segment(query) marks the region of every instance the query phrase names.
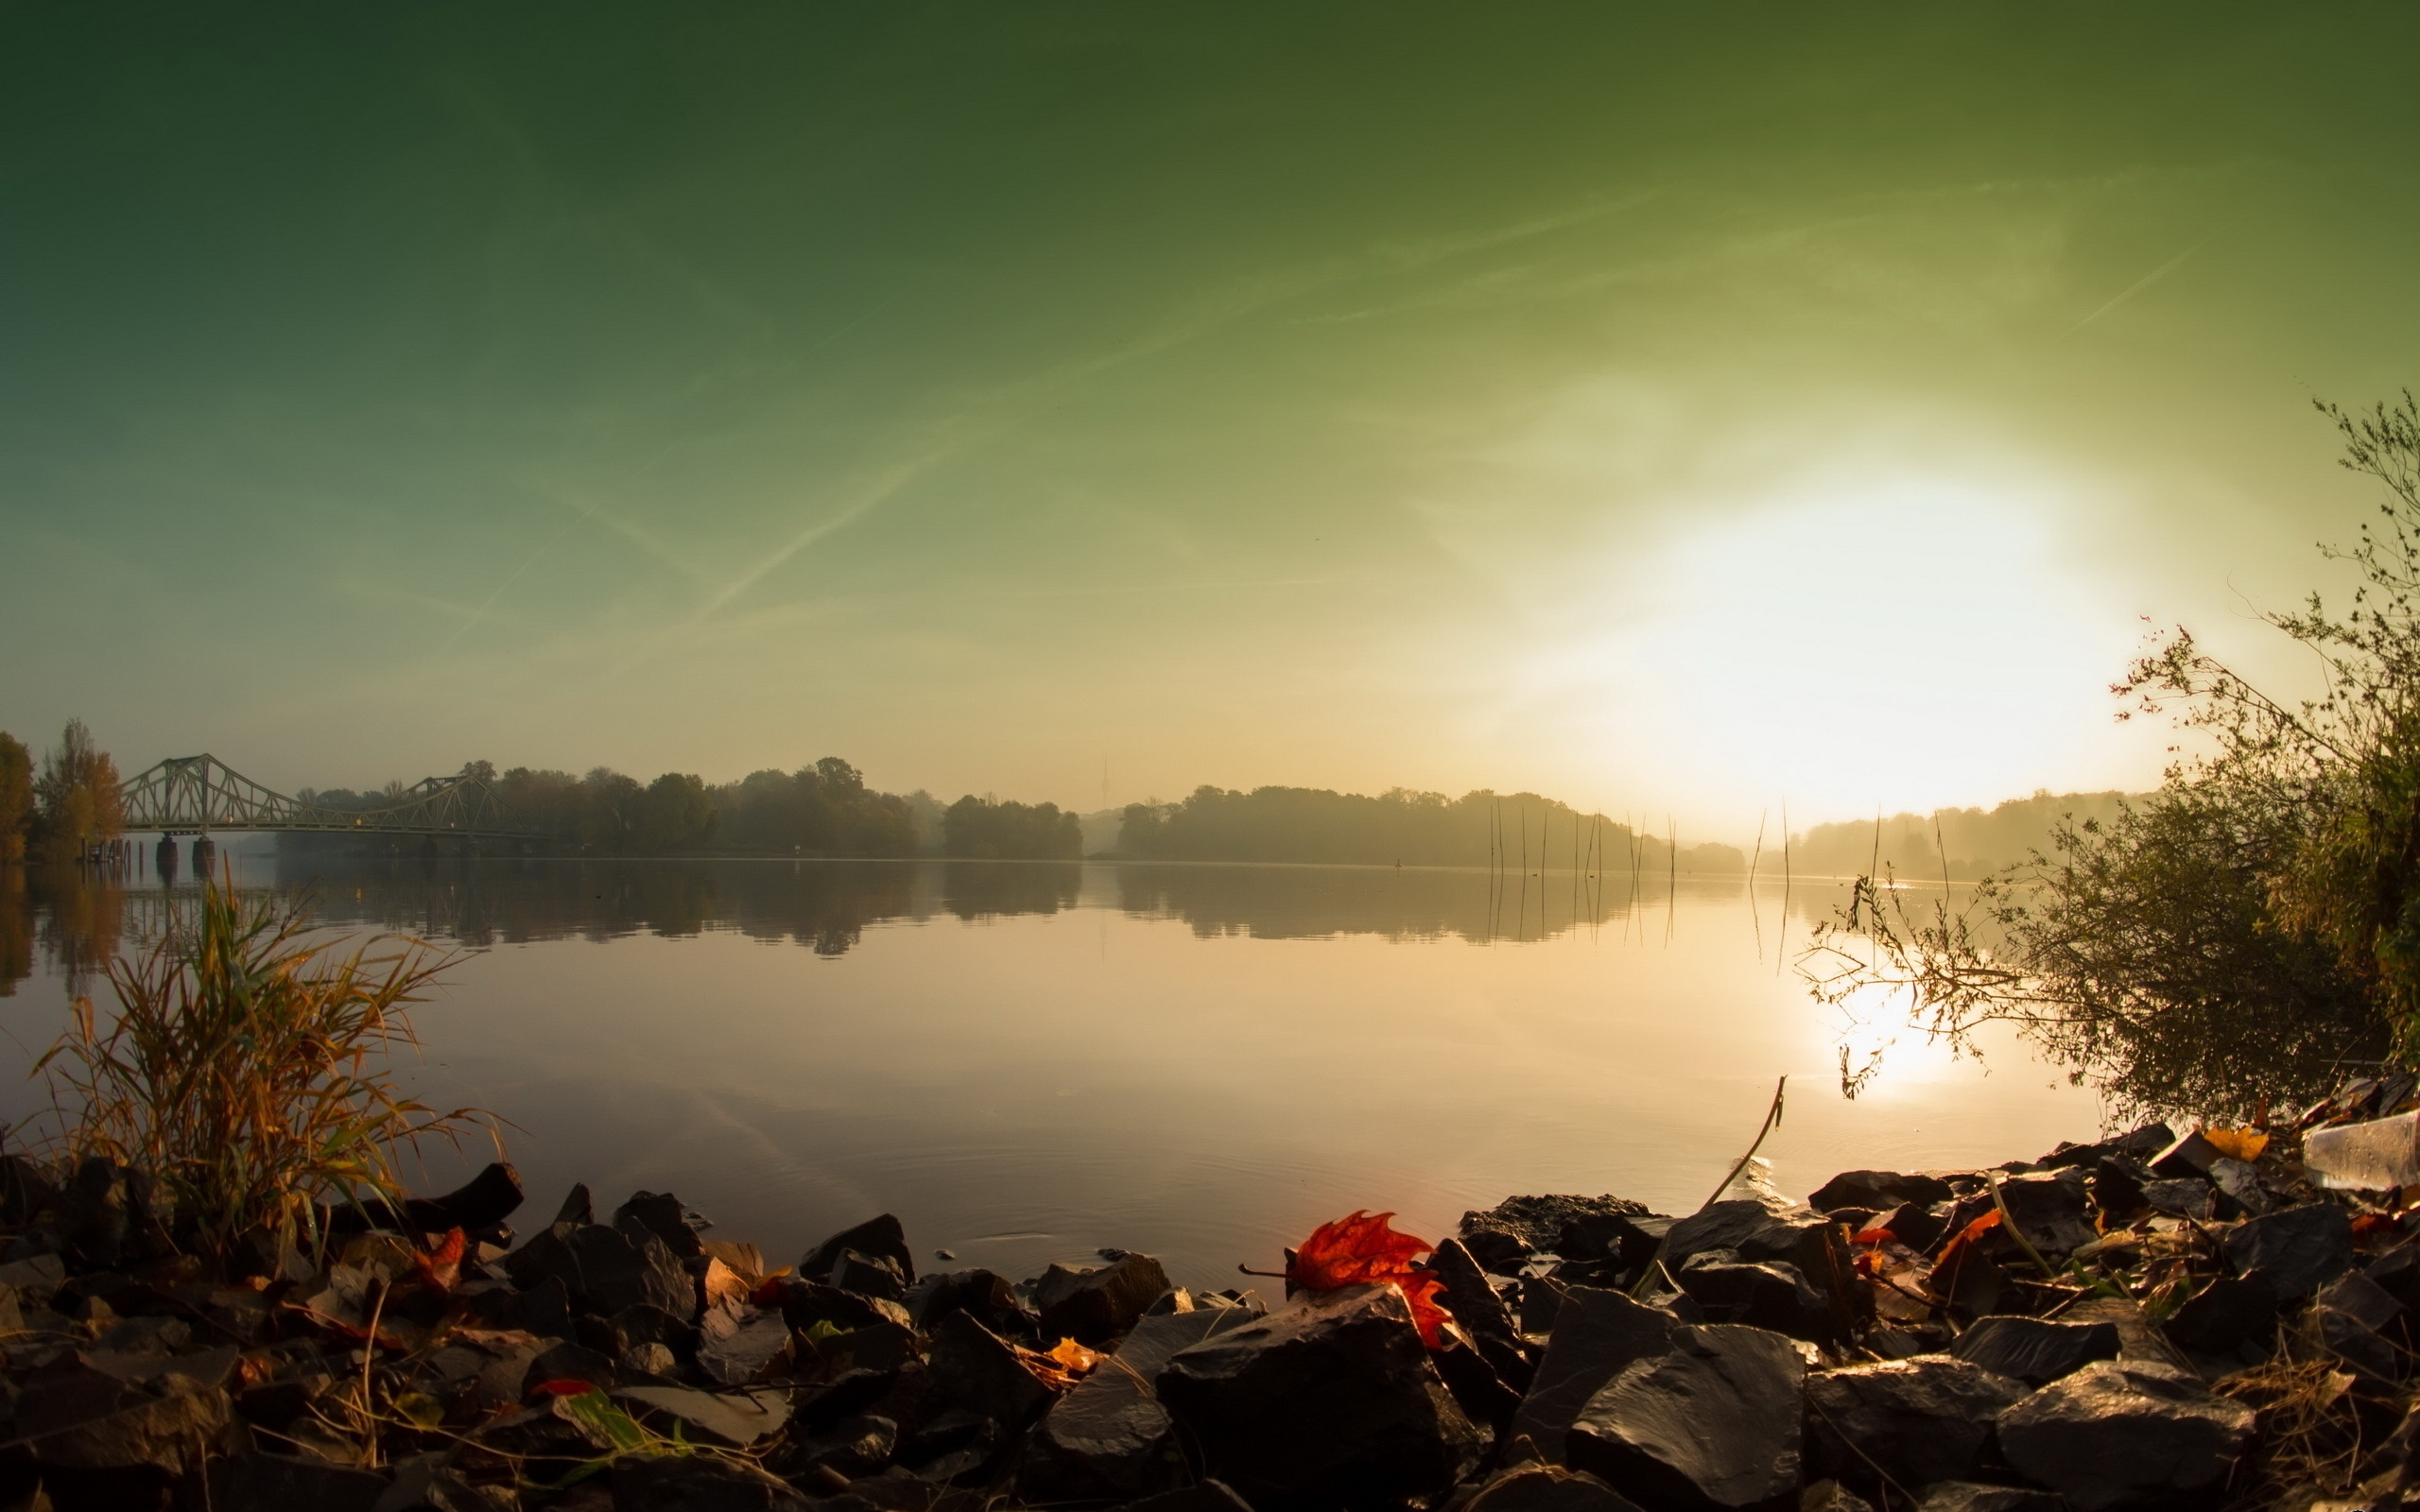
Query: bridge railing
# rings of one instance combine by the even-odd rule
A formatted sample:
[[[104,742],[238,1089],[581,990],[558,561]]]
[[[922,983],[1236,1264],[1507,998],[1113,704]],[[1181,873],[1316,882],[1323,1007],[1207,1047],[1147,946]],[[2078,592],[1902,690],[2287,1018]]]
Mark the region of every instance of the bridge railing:
[[[125,830],[175,833],[250,831],[372,833],[532,839],[534,832],[509,824],[492,784],[473,774],[424,778],[389,804],[360,810],[322,806],[282,794],[239,774],[208,753],[164,760],[121,785]]]

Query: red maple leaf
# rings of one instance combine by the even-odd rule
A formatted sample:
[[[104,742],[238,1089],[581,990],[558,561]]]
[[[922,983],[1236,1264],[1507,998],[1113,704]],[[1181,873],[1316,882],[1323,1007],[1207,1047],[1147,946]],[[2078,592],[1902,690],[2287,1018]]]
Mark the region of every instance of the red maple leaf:
[[[1322,1226],[1294,1251],[1286,1275],[1290,1286],[1322,1293],[1358,1284],[1392,1284],[1404,1295],[1425,1345],[1431,1349],[1443,1349],[1442,1325],[1450,1315],[1433,1300],[1443,1282],[1426,1270],[1412,1264],[1413,1257],[1433,1251],[1431,1243],[1391,1228],[1392,1211],[1370,1215],[1360,1209],[1348,1216]]]
[[[413,1263],[422,1281],[433,1290],[442,1293],[450,1292],[458,1281],[460,1263],[467,1250],[465,1230],[457,1227],[450,1229],[437,1247],[428,1253],[413,1255]]]

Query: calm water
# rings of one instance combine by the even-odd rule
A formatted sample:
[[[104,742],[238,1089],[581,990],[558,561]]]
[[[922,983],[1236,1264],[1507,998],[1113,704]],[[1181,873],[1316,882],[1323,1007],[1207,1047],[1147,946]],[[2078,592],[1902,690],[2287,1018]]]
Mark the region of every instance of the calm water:
[[[1880,1082],[1853,1103],[1839,1094],[1840,1023],[1778,963],[1835,901],[1824,889],[1746,888],[1737,879],[1574,888],[1568,873],[1498,886],[1485,872],[1381,868],[825,862],[304,862],[238,857],[240,886],[316,891],[327,923],[410,932],[467,952],[417,1020],[426,1057],[412,1075],[424,1101],[498,1111],[540,1222],[575,1179],[612,1203],[634,1188],[668,1191],[782,1256],[882,1209],[901,1214],[916,1246],[1021,1276],[1109,1244],[1160,1254],[1181,1280],[1226,1285],[1237,1261],[1274,1268],[1280,1246],[1353,1208],[1395,1209],[1409,1230],[1435,1236],[1467,1209],[1526,1192],[1622,1193],[1671,1211],[1696,1206],[1754,1131],[1777,1074],[1792,1075],[1788,1118],[1766,1147],[1783,1189],[1804,1194],[1842,1167],[1996,1162],[2098,1130],[2096,1103],[2011,1041],[1994,1042],[1982,1066],[1903,1043]],[[136,937],[191,893],[152,880],[127,886],[0,892],[0,1018],[22,1056],[56,1034],[77,975],[110,940]],[[33,1089],[3,1077],[0,1112],[32,1112]],[[483,1152],[431,1158],[430,1183],[448,1182]]]

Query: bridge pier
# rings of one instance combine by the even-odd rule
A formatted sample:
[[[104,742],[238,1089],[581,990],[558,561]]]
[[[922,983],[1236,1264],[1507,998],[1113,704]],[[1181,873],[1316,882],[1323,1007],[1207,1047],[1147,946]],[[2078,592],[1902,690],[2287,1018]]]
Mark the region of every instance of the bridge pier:
[[[164,834],[157,845],[154,860],[156,872],[164,883],[172,883],[178,870],[178,850],[174,835]]]
[[[195,838],[192,847],[192,862],[194,871],[198,879],[207,879],[215,871],[216,845],[206,833]]]

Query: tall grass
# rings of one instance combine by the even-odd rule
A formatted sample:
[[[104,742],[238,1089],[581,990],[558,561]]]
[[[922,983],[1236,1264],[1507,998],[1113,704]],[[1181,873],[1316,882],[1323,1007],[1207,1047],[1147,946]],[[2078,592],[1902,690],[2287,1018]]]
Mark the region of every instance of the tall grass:
[[[173,1200],[179,1240],[223,1256],[245,1236],[262,1231],[316,1251],[323,1241],[322,1211],[332,1206],[402,1203],[397,1156],[432,1137],[454,1141],[486,1120],[475,1108],[440,1113],[403,1093],[394,1075],[393,1052],[418,1048],[406,1009],[451,961],[416,939],[383,936],[344,950],[344,941],[311,939],[307,906],[239,900],[228,883],[206,879],[192,925],[169,930],[138,958],[113,960],[107,971],[117,1011],[104,1020],[87,997],[77,1000],[70,1027],[35,1065],[49,1083],[60,1153],[78,1160],[100,1155],[148,1173],[157,1190]]]

